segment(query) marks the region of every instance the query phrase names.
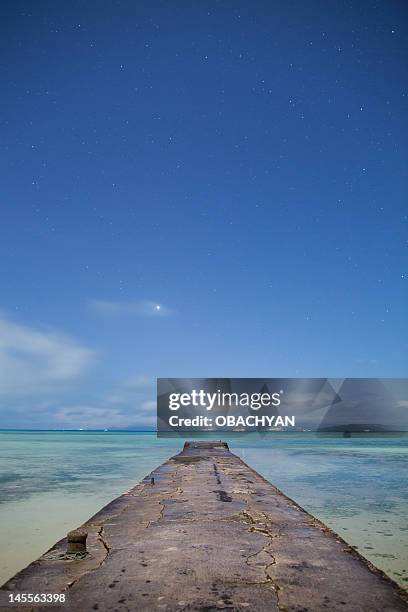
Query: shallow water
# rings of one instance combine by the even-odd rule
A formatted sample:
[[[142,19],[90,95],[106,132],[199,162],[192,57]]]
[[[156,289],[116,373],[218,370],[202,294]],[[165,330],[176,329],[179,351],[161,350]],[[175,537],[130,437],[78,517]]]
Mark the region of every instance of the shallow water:
[[[308,511],[331,527],[375,565],[387,573],[404,588],[408,590],[408,437],[404,435],[389,437],[381,435],[372,438],[364,437],[345,439],[334,437],[330,438],[304,437],[259,441],[256,447],[247,447],[236,451],[245,461]]]
[[[79,525],[112,499],[135,484],[153,469],[182,447],[183,439],[157,439],[155,433],[123,432],[0,432],[0,584],[50,547],[69,530]],[[274,433],[265,435],[247,434],[228,439],[232,450],[302,506],[330,526],[376,565],[385,571],[404,587],[408,588],[408,435],[341,438],[335,436],[319,437],[312,434],[287,435]]]

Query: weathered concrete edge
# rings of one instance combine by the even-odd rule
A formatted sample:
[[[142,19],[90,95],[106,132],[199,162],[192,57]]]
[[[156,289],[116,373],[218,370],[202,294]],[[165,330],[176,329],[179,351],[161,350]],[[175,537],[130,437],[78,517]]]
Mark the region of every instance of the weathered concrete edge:
[[[128,498],[137,496],[146,486],[150,486],[151,479],[159,469],[169,464],[176,457],[182,454],[182,451],[170,457],[145,476],[135,485],[122,493],[117,497],[110,501],[77,528],[84,529],[88,532],[88,549],[91,554],[84,559],[68,561],[72,575],[70,580],[68,574],[54,576],[55,580],[64,578],[64,584],[53,584],[48,590],[53,592],[66,590],[86,574],[99,568],[109,554],[110,550],[103,537],[103,530],[104,524],[112,519],[121,515],[132,502]],[[20,570],[0,586],[0,591],[19,591],[19,585],[23,583],[28,579],[32,580],[36,576],[40,581],[49,570],[51,577],[56,569],[60,569],[56,566],[55,560],[50,560],[46,558],[52,554],[56,555],[65,553],[67,548],[67,535],[56,542],[37,558]]]
[[[185,445],[183,450],[170,457],[144,477],[140,482],[106,504],[79,527],[88,531],[90,542],[90,549],[91,555],[85,559],[69,561],[68,565],[71,571],[61,573],[55,560],[47,560],[47,555],[65,552],[67,544],[67,537],[62,538],[53,545],[38,558],[30,563],[2,585],[0,590],[19,592],[19,584],[24,584],[26,580],[39,579],[54,580],[48,590],[62,592],[67,590],[75,583],[88,573],[97,570],[103,563],[108,555],[110,550],[103,538],[104,523],[122,514],[131,503],[130,498],[137,496],[146,486],[151,487],[150,481],[160,469],[169,464],[176,457],[180,456],[188,446]],[[307,516],[311,520],[312,526],[328,535],[344,545],[343,553],[352,555],[380,580],[391,586],[404,602],[408,604],[408,592],[383,571],[379,569],[336,532],[301,506],[248,464],[240,457],[229,450],[225,443],[221,444],[228,449],[229,453],[240,461],[252,472],[269,486],[273,487],[279,496],[285,499],[288,504],[296,508]]]
[[[313,526],[317,528],[344,544],[344,553],[353,556],[361,562],[374,574],[379,578],[387,583],[391,584],[406,603],[408,603],[408,591],[402,587],[391,577],[365,557],[347,541],[330,527],[309,512],[275,485],[250,466],[239,456],[231,453],[239,458],[245,466],[253,472],[266,483],[274,488],[280,496],[284,498],[292,505],[308,516],[312,520]]]

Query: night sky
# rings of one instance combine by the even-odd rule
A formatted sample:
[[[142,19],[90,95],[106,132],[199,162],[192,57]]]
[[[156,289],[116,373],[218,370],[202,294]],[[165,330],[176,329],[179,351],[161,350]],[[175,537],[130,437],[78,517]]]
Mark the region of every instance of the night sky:
[[[407,376],[407,105],[408,9],[405,1],[335,0],[186,2],[132,1],[63,1],[1,2],[1,70],[0,375],[0,427],[125,427],[154,424],[155,377]]]

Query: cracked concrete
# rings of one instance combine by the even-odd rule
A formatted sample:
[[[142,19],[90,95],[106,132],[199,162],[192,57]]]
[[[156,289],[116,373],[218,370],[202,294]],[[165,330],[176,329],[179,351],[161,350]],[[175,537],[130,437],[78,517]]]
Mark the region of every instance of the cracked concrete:
[[[230,452],[226,445],[218,443],[191,443],[180,453],[156,469],[138,485],[108,505],[83,525],[88,532],[88,556],[81,560],[61,559],[67,541],[61,540],[46,554],[6,583],[0,591],[2,604],[10,593],[66,593],[67,603],[52,609],[113,612],[161,610],[210,611],[224,609],[240,611],[325,612],[340,610],[347,612],[408,611],[407,597],[394,583],[355,552],[337,535],[302,509]],[[39,605],[20,609],[46,610]]]

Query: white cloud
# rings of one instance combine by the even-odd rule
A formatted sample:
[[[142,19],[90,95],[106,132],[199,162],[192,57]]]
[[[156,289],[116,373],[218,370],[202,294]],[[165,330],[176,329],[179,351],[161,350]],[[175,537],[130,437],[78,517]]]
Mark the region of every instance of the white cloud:
[[[4,395],[21,396],[36,392],[41,392],[77,378],[83,373],[93,360],[95,353],[74,340],[61,334],[48,331],[42,331],[12,321],[0,313],[0,394]]]
[[[155,379],[144,375],[133,375],[115,385],[106,394],[104,383],[99,393],[94,387],[94,380],[83,376],[94,360],[95,353],[74,339],[63,334],[15,322],[0,312],[0,426],[20,427],[95,428],[113,428],[140,427],[154,428],[156,424],[155,401],[149,401],[155,394]]]
[[[54,409],[52,417],[56,427],[79,429],[78,428],[90,429],[119,428],[156,428],[156,400],[150,400],[149,397],[155,396],[155,379],[140,374],[126,379],[113,387],[110,393],[90,402],[72,402],[58,406]]]
[[[70,405],[59,407],[55,414],[55,418],[61,426],[69,428],[77,428],[96,429],[113,427],[126,427],[134,424],[135,419],[129,415],[121,413],[119,409],[115,409],[111,408],[88,405]]]
[[[136,375],[127,378],[124,383],[124,387],[130,389],[142,389],[156,384],[156,379],[150,377],[145,375]]]
[[[154,393],[155,385],[155,379],[145,376],[136,375],[138,376],[129,377],[121,383],[115,386],[115,387],[104,399],[104,404],[111,406],[124,406],[133,407],[136,405],[141,405],[141,397],[145,397],[146,393],[150,395]]]
[[[160,317],[172,314],[171,310],[159,302],[141,300],[125,302],[118,302],[106,300],[95,299],[87,300],[87,305],[90,310],[99,316],[108,317],[137,316],[146,317],[151,316]]]
[[[64,427],[78,429],[76,428],[93,429],[135,427],[156,427],[156,401],[144,401],[139,408],[129,412],[126,406],[126,413],[123,408],[109,405],[109,402],[98,405],[71,405],[59,407],[55,414],[55,417],[59,424]]]

